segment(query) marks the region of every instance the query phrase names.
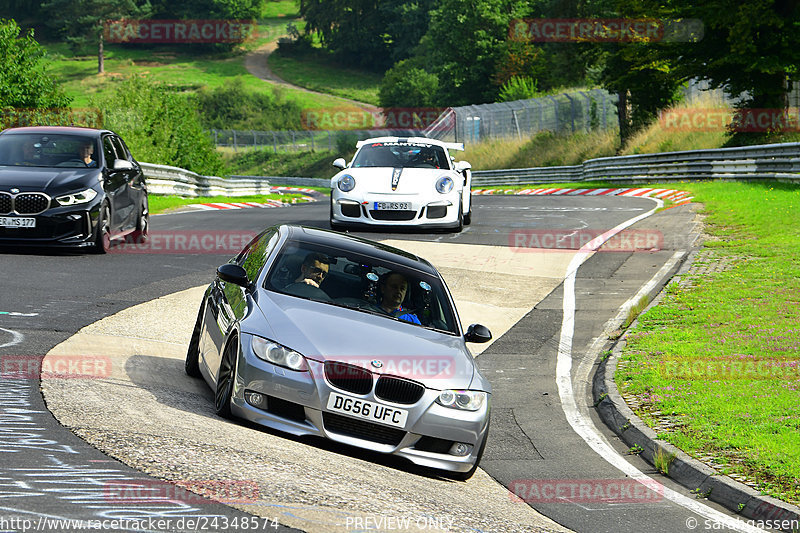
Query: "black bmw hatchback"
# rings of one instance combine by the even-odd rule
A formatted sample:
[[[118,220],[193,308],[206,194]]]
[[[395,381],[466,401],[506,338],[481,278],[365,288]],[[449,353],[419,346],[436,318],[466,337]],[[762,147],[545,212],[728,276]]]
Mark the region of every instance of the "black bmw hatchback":
[[[147,188],[141,168],[121,138],[112,131],[73,127],[38,126],[7,129],[0,133],[0,245],[16,245],[89,247],[101,253],[108,251],[112,239],[129,236],[140,241],[147,237],[149,222]]]

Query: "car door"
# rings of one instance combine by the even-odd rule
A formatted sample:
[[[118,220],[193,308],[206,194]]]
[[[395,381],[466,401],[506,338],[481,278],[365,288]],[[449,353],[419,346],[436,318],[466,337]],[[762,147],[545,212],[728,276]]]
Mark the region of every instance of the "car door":
[[[111,219],[110,223],[112,233],[117,233],[121,231],[122,223],[122,217],[121,213],[125,213],[124,209],[130,202],[128,198],[124,198],[128,195],[127,188],[126,175],[113,169],[114,162],[117,158],[117,154],[110,135],[104,135],[101,140],[104,160],[104,189],[109,202],[111,213]]]
[[[125,193],[129,201],[125,208],[124,212],[120,213],[122,229],[127,230],[135,229],[137,222],[140,208],[147,202],[143,173],[139,164],[135,161],[121,138],[115,135],[110,135],[118,159],[127,161],[132,165],[132,169],[118,170],[125,176],[126,188]]]
[[[244,317],[248,310],[246,288],[223,281],[217,276],[210,287],[204,318],[204,331],[201,337],[201,356],[212,377],[216,382],[221,356],[224,346],[233,325]],[[232,261],[245,269],[251,281],[256,281],[278,239],[277,229],[269,229],[256,237]]]

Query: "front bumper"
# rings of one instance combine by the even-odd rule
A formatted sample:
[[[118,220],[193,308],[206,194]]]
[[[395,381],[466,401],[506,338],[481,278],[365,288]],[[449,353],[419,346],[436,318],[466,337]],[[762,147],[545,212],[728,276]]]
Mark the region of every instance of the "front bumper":
[[[416,196],[391,195],[363,197],[359,198],[333,193],[331,203],[331,222],[342,225],[355,226],[398,226],[451,229],[460,227],[460,196],[456,194],[449,194],[433,200],[422,200]],[[396,210],[378,210],[375,205],[379,202],[403,202],[409,204],[410,209]]]
[[[382,453],[403,457],[418,465],[456,472],[465,472],[471,469],[478,458],[480,445],[486,437],[489,423],[490,400],[479,411],[463,411],[444,407],[434,402],[441,391],[426,388],[421,399],[410,405],[387,402],[376,397],[373,389],[367,394],[359,395],[333,387],[325,377],[322,363],[309,360],[309,372],[297,372],[275,366],[256,357],[250,349],[250,336],[245,334],[242,338],[242,342],[232,400],[232,410],[235,415],[258,424],[295,435],[314,435],[341,443]],[[405,427],[399,428],[368,421],[327,410],[328,399],[332,392],[396,409],[403,409],[409,411]],[[466,444],[469,450],[461,456],[450,452],[456,443]],[[267,404],[252,405],[252,393],[258,393],[265,398]]]
[[[23,218],[36,218],[36,224],[35,228],[18,228],[0,227],[0,246],[47,246],[84,247],[93,245],[99,212],[100,202],[96,200],[83,205],[51,208],[37,215],[2,215]]]

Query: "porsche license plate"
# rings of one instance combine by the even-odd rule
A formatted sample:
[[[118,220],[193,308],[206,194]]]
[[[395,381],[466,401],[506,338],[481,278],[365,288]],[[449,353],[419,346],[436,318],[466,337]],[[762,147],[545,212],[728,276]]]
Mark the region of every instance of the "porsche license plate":
[[[34,228],[36,225],[36,219],[31,217],[10,217],[2,216],[0,219],[0,227],[23,228]]]
[[[330,411],[355,417],[372,422],[400,428],[404,428],[406,424],[409,411],[343,395],[334,392],[330,395],[327,408]]]
[[[374,202],[374,210],[411,210],[411,202]]]

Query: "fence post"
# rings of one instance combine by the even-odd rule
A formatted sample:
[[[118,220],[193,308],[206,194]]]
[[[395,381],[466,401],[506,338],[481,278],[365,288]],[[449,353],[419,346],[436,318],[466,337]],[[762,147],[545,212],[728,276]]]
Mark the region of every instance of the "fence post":
[[[555,124],[554,130],[557,134],[560,130],[559,113],[559,105],[557,100],[552,96],[548,96],[547,99],[548,98],[553,102],[554,106]]]
[[[329,151],[331,152],[333,151],[332,140],[332,135],[330,130],[328,130],[328,141]]]
[[[297,152],[296,138],[296,134],[294,130],[292,132],[292,145],[295,152]]]
[[[237,143],[236,130],[231,130],[233,134],[233,140],[234,150],[235,152],[238,151]]]
[[[314,132],[313,130],[309,130],[309,134],[311,145],[311,151],[313,152],[315,151],[314,138]]]
[[[575,103],[573,98],[571,97],[566,93],[564,93],[564,96],[569,100],[570,104],[570,108],[571,130],[573,134],[575,131]]]
[[[253,135],[253,145],[255,149],[257,146],[257,142],[255,130],[251,130],[251,131]]]
[[[276,134],[273,130],[273,143],[274,153],[278,154],[277,153],[277,141]]]

